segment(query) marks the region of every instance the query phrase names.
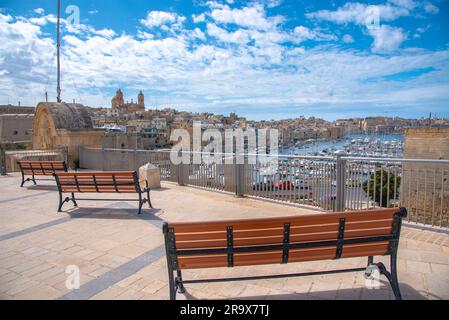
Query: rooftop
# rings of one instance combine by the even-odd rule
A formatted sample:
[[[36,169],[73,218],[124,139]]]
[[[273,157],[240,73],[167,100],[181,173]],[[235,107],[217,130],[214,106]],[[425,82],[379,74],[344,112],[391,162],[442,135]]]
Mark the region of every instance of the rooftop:
[[[237,198],[230,194],[209,191],[162,182],[163,189],[152,191],[151,197],[155,209],[147,209],[138,217],[135,203],[125,201],[111,202],[97,201],[87,202],[79,201],[80,208],[72,209],[70,204],[66,204],[64,213],[56,213],[58,197],[55,187],[51,181],[38,181],[39,185],[20,188],[19,174],[10,174],[0,178],[0,299],[168,299],[167,272],[161,225],[164,220],[177,221],[206,220],[308,214],[321,212],[250,198]],[[187,294],[177,294],[179,299],[393,299],[392,291],[384,278],[380,289],[367,289],[362,273],[349,273],[322,276],[222,283],[196,284],[187,285]],[[399,281],[404,299],[449,299],[449,234],[403,226],[399,251]],[[267,266],[227,268],[184,271],[184,278],[214,276],[266,274],[274,272],[303,272],[346,267],[357,267],[366,265],[366,258],[353,258],[334,261],[323,261]],[[66,268],[69,264],[79,266],[81,275],[81,287],[77,290],[66,289]],[[387,262],[387,257],[376,257],[375,261]]]

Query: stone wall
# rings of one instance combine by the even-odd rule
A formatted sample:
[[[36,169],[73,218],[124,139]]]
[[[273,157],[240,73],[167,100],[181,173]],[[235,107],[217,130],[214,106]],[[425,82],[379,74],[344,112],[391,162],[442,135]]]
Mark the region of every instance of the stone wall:
[[[27,141],[31,141],[31,131],[33,123],[34,115],[30,114],[2,114],[0,117],[0,142],[10,142]]]
[[[407,208],[411,217],[416,221],[428,224],[447,226],[449,225],[449,164],[403,163],[403,172],[401,194],[402,204]],[[426,128],[415,128],[406,130],[405,135],[404,158],[421,159],[430,159],[449,160],[449,128],[428,127]]]

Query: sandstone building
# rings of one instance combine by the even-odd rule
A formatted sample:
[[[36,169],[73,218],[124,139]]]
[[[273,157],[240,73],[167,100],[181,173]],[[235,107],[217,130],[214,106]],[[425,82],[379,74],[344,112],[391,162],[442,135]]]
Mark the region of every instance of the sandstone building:
[[[35,110],[35,108],[34,107],[24,106],[17,106],[9,104],[7,105],[0,105],[0,114],[34,114]]]
[[[50,149],[67,148],[69,164],[73,164],[74,160],[78,159],[78,148],[82,146],[101,147],[101,142],[104,135],[104,131],[100,129],[94,129],[91,117],[87,108],[80,104],[58,103],[52,102],[46,103],[42,102],[37,105],[33,126],[33,136],[32,134],[33,149]]]
[[[31,141],[31,129],[32,129],[34,114],[0,114],[0,142],[26,142]]]
[[[131,103],[125,102],[123,92],[119,89],[118,89],[115,96],[113,97],[111,101],[111,105],[113,113],[124,113],[141,112],[145,111],[144,95],[141,90],[138,96],[137,103],[135,103],[131,99]]]

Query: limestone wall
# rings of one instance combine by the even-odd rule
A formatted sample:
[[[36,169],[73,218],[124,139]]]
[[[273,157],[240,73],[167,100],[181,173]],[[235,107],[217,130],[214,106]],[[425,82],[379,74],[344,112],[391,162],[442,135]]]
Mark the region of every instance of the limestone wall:
[[[0,142],[8,142],[27,141],[31,141],[31,130],[32,128],[34,115],[30,114],[4,114],[0,116]]]

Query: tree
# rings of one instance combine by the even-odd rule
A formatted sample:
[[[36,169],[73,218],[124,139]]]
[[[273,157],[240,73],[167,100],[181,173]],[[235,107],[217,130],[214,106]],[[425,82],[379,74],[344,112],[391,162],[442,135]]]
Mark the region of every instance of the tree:
[[[387,207],[390,205],[386,201],[393,199],[399,199],[399,194],[401,179],[401,177],[396,174],[387,171],[382,169],[378,170],[376,167],[375,177],[374,179],[374,174],[370,174],[369,180],[363,183],[363,187],[364,191],[368,193],[369,198],[380,204],[383,207]],[[381,193],[382,195],[382,204],[381,201]]]

